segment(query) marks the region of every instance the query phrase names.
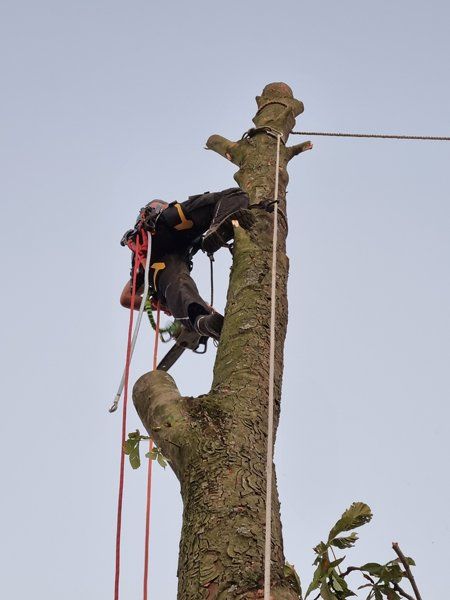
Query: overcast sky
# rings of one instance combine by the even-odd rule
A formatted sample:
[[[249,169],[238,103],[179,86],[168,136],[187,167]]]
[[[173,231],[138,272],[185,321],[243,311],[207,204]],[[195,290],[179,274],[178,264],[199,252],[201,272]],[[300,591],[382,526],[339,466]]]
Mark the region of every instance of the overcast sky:
[[[3,403],[1,426],[1,597],[22,600],[110,600],[113,588],[115,520],[120,443],[120,416],[108,413],[123,367],[128,313],[117,302],[129,269],[129,254],[118,242],[142,205],[154,197],[183,201],[188,195],[232,186],[235,167],[202,146],[212,132],[238,139],[251,124],[257,94],[271,81],[286,81],[306,106],[297,129],[450,135],[449,35],[450,8],[447,1],[280,0],[158,2],[104,0],[0,1],[2,251],[3,283],[1,319]],[[438,600],[448,596],[449,482],[450,295],[449,188],[450,143],[316,139],[314,150],[290,163],[288,252],[291,262],[289,293],[290,311],[281,422],[275,447],[286,554],[306,585],[312,573],[313,548],[352,500],[366,501],[376,516],[365,529],[349,563],[390,560],[392,540],[417,560],[416,576],[425,600]],[[177,481],[170,471],[156,467],[154,483],[149,597],[156,600],[174,600],[181,508]],[[141,597],[146,471],[126,469],[122,574],[122,600]],[[206,357],[184,355],[172,372],[183,394],[207,392],[214,358],[212,347]],[[152,336],[146,323],[133,362],[132,381],[150,368]],[[230,262],[225,251],[216,264],[217,308],[223,309]],[[203,292],[208,293],[208,263],[201,255],[193,271]],[[131,405],[128,430],[141,426]]]

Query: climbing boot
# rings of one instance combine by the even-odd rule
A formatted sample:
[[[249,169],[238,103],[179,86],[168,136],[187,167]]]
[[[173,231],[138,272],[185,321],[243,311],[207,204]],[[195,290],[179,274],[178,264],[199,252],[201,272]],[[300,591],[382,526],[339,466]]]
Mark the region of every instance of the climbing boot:
[[[220,314],[216,312],[210,313],[212,314],[201,315],[196,318],[194,326],[195,331],[202,336],[211,337],[214,339],[219,340],[221,331],[223,326],[224,317]]]
[[[217,223],[213,222],[211,226],[204,235],[202,242],[202,249],[208,254],[212,254],[222,247],[227,245],[234,235],[232,221],[237,220],[240,226],[247,230],[254,224],[254,217],[248,209],[239,209],[228,215],[221,221]]]

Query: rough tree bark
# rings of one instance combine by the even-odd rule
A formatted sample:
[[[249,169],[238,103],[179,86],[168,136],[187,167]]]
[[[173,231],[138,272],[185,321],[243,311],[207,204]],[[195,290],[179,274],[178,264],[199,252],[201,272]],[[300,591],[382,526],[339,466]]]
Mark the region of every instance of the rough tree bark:
[[[265,472],[268,400],[270,284],[273,214],[256,208],[251,211],[255,218],[254,226],[248,232],[239,227],[235,229],[234,254],[224,324],[215,364],[212,388],[208,394],[196,398],[182,397],[170,375],[160,371],[147,373],[136,382],[133,392],[134,403],[143,423],[166,457],[180,482],[184,508],[178,572],[179,581],[178,600],[218,599],[248,599],[261,597],[263,582],[265,504]],[[275,389],[275,430],[278,425],[283,367],[283,350],[288,317],[287,294],[288,261],[285,251],[287,228],[285,193],[288,180],[286,165],[292,157],[311,147],[309,142],[288,148],[286,142],[297,115],[304,111],[302,103],[294,98],[290,87],[283,83],[272,83],[256,98],[258,110],[253,120],[256,128],[268,128],[282,133],[280,165],[278,256]],[[277,137],[262,129],[245,139],[234,143],[216,134],[209,138],[206,146],[239,166],[235,180],[250,196],[251,204],[259,204],[273,197]],[[271,593],[274,600],[299,598],[283,574],[284,559],[278,495],[275,484],[272,500],[272,520]]]

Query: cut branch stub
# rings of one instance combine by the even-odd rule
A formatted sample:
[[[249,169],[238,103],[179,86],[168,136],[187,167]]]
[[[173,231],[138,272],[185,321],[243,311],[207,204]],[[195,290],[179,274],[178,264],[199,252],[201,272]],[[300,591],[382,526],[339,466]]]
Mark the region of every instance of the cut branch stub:
[[[133,401],[140,418],[150,435],[161,449],[165,457],[169,458],[170,464],[179,478],[182,459],[182,447],[186,437],[187,415],[185,410],[184,399],[180,394],[173,378],[167,372],[155,370],[148,373],[139,378],[133,387]]]
[[[270,127],[280,132],[283,136],[283,141],[286,142],[289,134],[295,124],[295,118],[305,110],[302,102],[294,98],[291,88],[285,83],[280,82],[268,84],[264,89],[261,96],[257,96],[256,100],[258,107],[258,111],[253,119],[254,124],[258,127]]]
[[[233,176],[242,189],[248,193],[253,204],[260,203],[274,194],[273,185],[271,190],[267,189],[268,175],[267,167],[273,163],[272,175],[269,174],[269,182],[274,180],[275,156],[276,139],[272,136],[280,133],[282,140],[280,155],[280,198],[283,205],[284,193],[288,180],[286,165],[296,155],[312,148],[312,144],[308,141],[289,148],[285,146],[290,133],[295,124],[295,118],[304,111],[303,103],[294,98],[291,88],[287,84],[279,82],[268,84],[264,89],[261,95],[256,97],[258,111],[253,119],[256,129],[251,130],[251,136],[236,142],[231,141],[220,135],[214,134],[206,141],[206,148],[214,151],[226,158],[238,166],[240,170]]]

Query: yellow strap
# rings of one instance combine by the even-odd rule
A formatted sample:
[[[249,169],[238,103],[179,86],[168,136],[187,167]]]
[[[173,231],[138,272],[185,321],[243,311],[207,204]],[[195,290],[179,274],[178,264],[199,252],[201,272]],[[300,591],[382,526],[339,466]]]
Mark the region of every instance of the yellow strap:
[[[159,271],[164,269],[166,266],[164,262],[160,262],[158,263],[154,263],[150,266],[154,271],[153,278],[153,282],[154,290],[157,291],[156,281],[157,275]]]
[[[186,219],[181,206],[179,203],[176,203],[175,206],[177,210],[181,222],[173,227],[180,232],[180,230],[191,229],[194,225],[193,221]]]

